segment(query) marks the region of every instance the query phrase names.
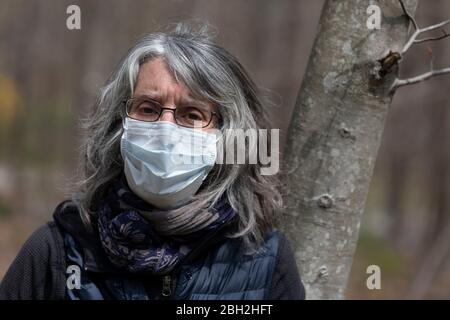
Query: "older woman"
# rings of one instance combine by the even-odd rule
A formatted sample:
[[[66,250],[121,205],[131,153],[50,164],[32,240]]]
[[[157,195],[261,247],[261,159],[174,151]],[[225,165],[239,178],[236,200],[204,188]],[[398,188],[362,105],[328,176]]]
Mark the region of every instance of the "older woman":
[[[151,34],[140,41],[128,52],[104,88],[87,125],[88,132],[84,150],[83,164],[85,176],[72,198],[58,205],[50,222],[39,229],[28,239],[9,269],[0,286],[0,298],[7,299],[294,299],[304,299],[304,291],[289,242],[274,226],[281,204],[281,199],[273,176],[261,175],[259,164],[230,164],[217,161],[222,152],[217,146],[219,140],[226,141],[233,129],[261,128],[264,120],[262,102],[252,81],[235,57],[211,41],[203,30],[195,32],[183,25],[178,25],[173,32]],[[256,146],[246,145],[251,151]]]

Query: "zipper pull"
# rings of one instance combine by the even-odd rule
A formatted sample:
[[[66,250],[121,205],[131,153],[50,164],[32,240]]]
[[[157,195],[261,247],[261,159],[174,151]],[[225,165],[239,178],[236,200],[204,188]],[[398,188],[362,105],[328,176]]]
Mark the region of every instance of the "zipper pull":
[[[169,297],[171,294],[172,293],[171,288],[171,279],[170,275],[165,275],[163,278],[163,284],[162,295],[165,297]]]

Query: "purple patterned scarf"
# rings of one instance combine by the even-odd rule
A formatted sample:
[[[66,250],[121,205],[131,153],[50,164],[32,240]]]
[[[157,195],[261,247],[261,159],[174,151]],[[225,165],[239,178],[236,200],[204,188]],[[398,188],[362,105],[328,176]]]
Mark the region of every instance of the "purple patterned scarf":
[[[210,210],[201,210],[200,212],[183,214],[180,210],[161,210],[152,206],[133,193],[129,188],[123,175],[114,181],[100,205],[100,212],[98,221],[99,233],[103,248],[112,263],[120,268],[124,268],[131,272],[148,272],[154,274],[165,274],[169,272],[177,265],[195,248],[206,239],[213,235],[235,217],[235,212],[228,203],[226,195],[222,197]]]

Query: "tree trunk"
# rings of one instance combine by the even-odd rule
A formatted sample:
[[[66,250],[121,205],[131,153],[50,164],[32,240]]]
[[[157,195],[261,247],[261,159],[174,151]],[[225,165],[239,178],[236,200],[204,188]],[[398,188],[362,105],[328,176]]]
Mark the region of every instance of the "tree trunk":
[[[308,299],[343,299],[358,237],[361,220],[386,117],[392,97],[388,89],[399,69],[396,65],[382,74],[378,72],[381,65],[380,59],[386,58],[390,51],[399,52],[407,39],[409,22],[397,1],[374,1],[364,0],[336,1],[328,0],[324,6],[318,27],[318,31],[290,124],[284,158],[285,189],[287,206],[282,228],[293,243],[299,268],[306,290]],[[381,29],[369,30],[366,25],[368,15],[366,11],[370,4],[378,4],[382,13]],[[418,0],[403,1],[410,13],[414,14]]]

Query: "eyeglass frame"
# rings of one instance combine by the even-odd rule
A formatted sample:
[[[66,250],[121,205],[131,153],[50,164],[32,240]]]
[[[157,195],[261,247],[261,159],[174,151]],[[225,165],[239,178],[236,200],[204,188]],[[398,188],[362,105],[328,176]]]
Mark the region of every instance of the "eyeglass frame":
[[[129,98],[121,101],[125,106],[125,112],[126,116],[132,119],[140,121],[149,122],[155,122],[159,121],[164,110],[169,110],[173,112],[173,116],[177,125],[188,128],[204,128],[208,127],[211,123],[214,116],[216,116],[218,120],[222,120],[219,114],[213,111],[208,110],[211,114],[211,116],[209,122],[205,125],[200,127],[196,126],[188,126],[180,124],[179,124],[177,119],[175,116],[175,112],[177,108],[167,108],[162,106],[159,102],[149,98],[145,99],[151,101],[161,106],[160,107],[160,112],[156,120],[152,121],[142,120],[131,117],[128,113],[128,103],[139,98]]]

